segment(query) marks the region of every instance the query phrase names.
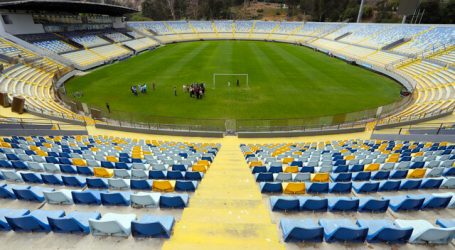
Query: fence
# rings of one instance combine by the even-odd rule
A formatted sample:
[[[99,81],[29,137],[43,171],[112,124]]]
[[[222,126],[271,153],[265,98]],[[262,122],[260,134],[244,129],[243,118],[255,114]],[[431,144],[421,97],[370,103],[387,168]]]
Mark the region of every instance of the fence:
[[[19,130],[41,130],[64,131],[82,131],[86,132],[87,130],[85,126],[81,125],[77,125],[65,123],[59,123],[49,119],[25,118],[0,118],[0,130],[6,130],[10,131]]]

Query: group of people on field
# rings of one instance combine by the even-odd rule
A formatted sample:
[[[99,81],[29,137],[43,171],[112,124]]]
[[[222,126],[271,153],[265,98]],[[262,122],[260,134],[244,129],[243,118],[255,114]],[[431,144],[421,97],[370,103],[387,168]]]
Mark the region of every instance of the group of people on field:
[[[202,99],[205,94],[206,88],[205,83],[193,83],[189,85],[183,85],[183,90],[189,94],[191,98],[195,97],[197,99]]]
[[[138,93],[146,94],[147,92],[147,85],[145,82],[144,84],[133,85],[130,89],[133,95],[138,96]],[[155,83],[152,83],[152,89],[155,90]]]

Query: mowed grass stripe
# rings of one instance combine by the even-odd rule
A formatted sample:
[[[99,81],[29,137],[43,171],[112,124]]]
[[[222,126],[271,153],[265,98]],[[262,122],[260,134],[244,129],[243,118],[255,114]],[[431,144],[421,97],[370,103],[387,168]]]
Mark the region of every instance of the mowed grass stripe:
[[[388,78],[303,47],[288,44],[251,41],[202,41],[167,45],[154,51],[145,53],[122,62],[96,70],[84,76],[74,78],[66,84],[68,92],[82,91],[84,95],[80,101],[103,108],[106,102],[110,103],[114,117],[139,121],[151,121],[156,116],[164,116],[190,118],[220,118],[224,119],[261,118],[299,118],[330,115],[363,110],[387,104],[399,99],[400,86]],[[193,82],[204,82],[208,85],[207,96],[202,100],[195,100],[182,91],[182,85]],[[220,79],[212,90],[212,73],[248,73],[250,78],[250,89],[244,87],[243,77],[239,77],[243,83],[239,89],[235,87],[236,77]],[[150,90],[152,81],[156,83],[157,89],[145,95],[133,96],[129,90],[131,84],[148,83]],[[178,96],[173,95],[173,86],[177,86]],[[227,88],[227,81],[231,81],[231,88]]]

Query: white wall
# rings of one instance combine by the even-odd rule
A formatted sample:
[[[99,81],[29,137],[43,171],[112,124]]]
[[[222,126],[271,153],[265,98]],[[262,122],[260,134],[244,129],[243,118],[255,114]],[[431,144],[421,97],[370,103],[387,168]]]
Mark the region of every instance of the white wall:
[[[0,13],[2,15],[8,15],[9,18],[12,22],[12,24],[6,24],[4,23],[2,18],[0,16],[0,26],[2,26],[4,31],[14,35],[21,34],[25,34],[44,33],[44,29],[42,25],[40,24],[35,24],[31,15],[29,14],[22,14]]]

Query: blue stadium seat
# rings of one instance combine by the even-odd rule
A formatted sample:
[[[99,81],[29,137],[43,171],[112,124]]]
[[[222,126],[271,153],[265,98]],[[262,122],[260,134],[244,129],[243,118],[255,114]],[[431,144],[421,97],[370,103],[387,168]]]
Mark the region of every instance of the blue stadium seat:
[[[329,243],[334,242],[353,242],[360,243],[365,241],[368,233],[368,228],[359,226],[347,219],[320,219],[319,223],[324,229],[324,237],[325,241]]]
[[[313,197],[299,197],[300,209],[302,211],[307,211],[322,212],[327,211],[328,207],[328,202],[327,198]]]
[[[75,233],[88,234],[90,233],[89,224],[89,219],[97,219],[101,218],[101,214],[98,212],[84,212],[74,211],[62,217],[62,216],[55,217],[51,216],[48,217],[49,224],[53,232],[60,233]]]
[[[132,221],[131,226],[132,233],[134,237],[142,237],[163,238],[170,238],[171,232],[173,227],[175,223],[175,220],[173,216],[162,216],[145,215],[137,221]]]
[[[270,199],[270,204],[273,212],[274,211],[298,211],[300,208],[300,204],[299,199],[294,197],[278,196],[271,196]]]
[[[35,210],[27,214],[23,215],[7,216],[5,217],[12,230],[16,231],[31,232],[50,232],[51,230],[47,217],[61,217],[65,215],[65,212],[62,210]]]
[[[376,220],[368,220],[362,219],[357,221],[357,225],[368,228],[368,232],[367,241],[370,243],[377,243],[381,242],[385,243],[394,244],[400,243],[402,244],[407,243],[412,234],[413,230],[413,227],[403,228],[398,226],[393,222],[389,220],[382,220],[384,219]]]
[[[289,219],[284,218],[280,220],[280,226],[283,233],[283,237],[285,242],[302,242],[300,241],[309,242],[322,242],[324,233],[324,229],[314,221],[307,219],[303,220]]]
[[[92,190],[86,190],[84,191],[72,191],[71,193],[75,204],[98,205],[101,205],[101,196],[100,191]]]

